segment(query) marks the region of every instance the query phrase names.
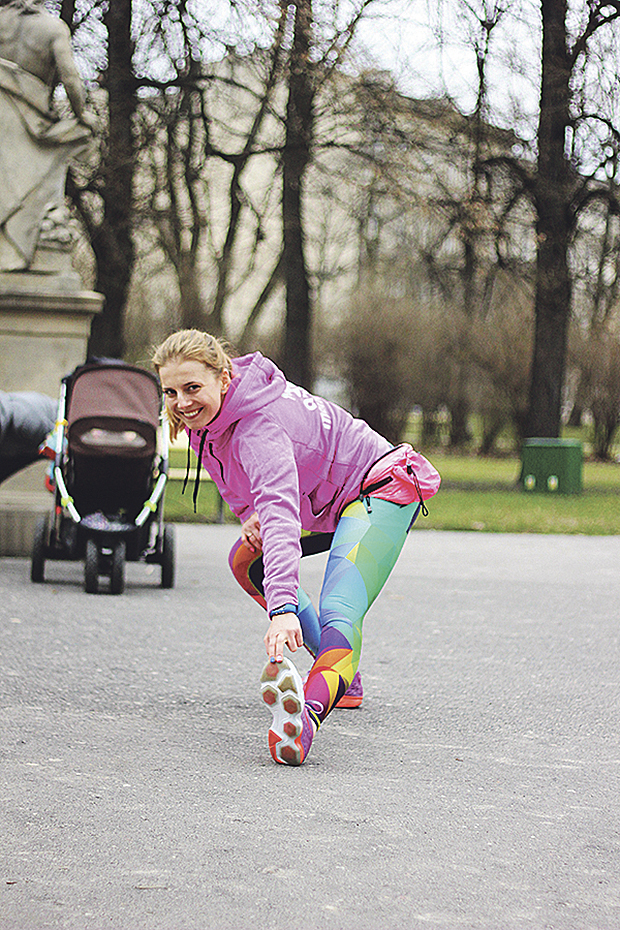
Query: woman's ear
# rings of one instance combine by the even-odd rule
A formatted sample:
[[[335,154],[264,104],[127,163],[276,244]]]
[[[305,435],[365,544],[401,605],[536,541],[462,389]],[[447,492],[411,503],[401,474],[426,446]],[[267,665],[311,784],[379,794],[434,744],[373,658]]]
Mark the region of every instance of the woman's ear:
[[[224,396],[227,392],[231,382],[231,377],[230,372],[226,369],[222,372],[221,381],[221,395]]]

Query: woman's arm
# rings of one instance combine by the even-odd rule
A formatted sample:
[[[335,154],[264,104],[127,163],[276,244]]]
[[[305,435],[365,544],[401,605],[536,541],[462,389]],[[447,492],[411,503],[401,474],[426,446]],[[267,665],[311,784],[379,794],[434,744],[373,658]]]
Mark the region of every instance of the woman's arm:
[[[251,424],[239,424],[235,437],[237,444],[236,455],[248,479],[260,533],[264,566],[264,588],[268,611],[290,602],[295,605],[298,599],[301,527],[299,479],[292,442],[279,424],[272,423],[267,417],[256,417]]]

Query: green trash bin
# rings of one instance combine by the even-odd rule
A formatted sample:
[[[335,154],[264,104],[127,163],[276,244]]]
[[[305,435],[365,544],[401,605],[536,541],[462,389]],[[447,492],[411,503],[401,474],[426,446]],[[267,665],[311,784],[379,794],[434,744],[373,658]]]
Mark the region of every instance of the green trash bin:
[[[573,494],[580,493],[582,489],[583,457],[583,447],[580,440],[548,438],[533,438],[525,441],[522,450],[522,463],[520,481],[523,490],[531,492]]]

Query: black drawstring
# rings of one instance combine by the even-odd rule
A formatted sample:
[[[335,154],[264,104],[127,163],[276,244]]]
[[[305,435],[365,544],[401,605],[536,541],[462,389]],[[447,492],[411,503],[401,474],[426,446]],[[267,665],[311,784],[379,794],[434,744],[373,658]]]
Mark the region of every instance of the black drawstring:
[[[213,450],[213,443],[209,443],[209,449],[211,457],[215,459],[218,463],[222,480],[224,483],[224,471],[222,463],[219,458],[218,459]]]
[[[182,489],[182,494],[184,494],[189,479],[191,459],[191,430],[188,439],[187,461],[186,464],[186,472]]]
[[[209,432],[205,429],[201,437],[198,455],[198,459],[193,494],[193,499],[194,513],[196,513],[196,508],[200,482],[200,474],[202,466],[202,457],[208,433]]]
[[[428,517],[428,510],[423,500],[420,485],[416,473],[413,469],[409,463],[407,463],[407,471],[412,477],[418,496],[423,516]]]

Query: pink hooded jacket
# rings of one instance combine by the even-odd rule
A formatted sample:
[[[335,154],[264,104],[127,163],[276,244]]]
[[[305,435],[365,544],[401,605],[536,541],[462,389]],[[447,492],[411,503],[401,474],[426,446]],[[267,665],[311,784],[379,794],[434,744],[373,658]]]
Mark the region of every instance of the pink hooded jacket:
[[[340,407],[288,382],[275,364],[258,353],[233,359],[233,378],[218,415],[205,429],[189,432],[190,444],[202,462],[224,499],[242,522],[257,511],[263,541],[264,587],[268,611],[286,603],[297,603],[301,530],[333,531],[344,506],[359,495],[361,481],[368,467],[392,447],[388,441]]]

